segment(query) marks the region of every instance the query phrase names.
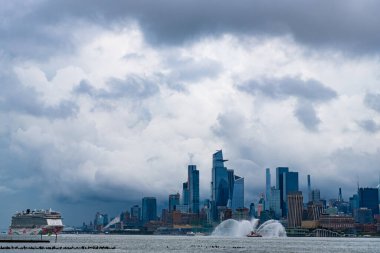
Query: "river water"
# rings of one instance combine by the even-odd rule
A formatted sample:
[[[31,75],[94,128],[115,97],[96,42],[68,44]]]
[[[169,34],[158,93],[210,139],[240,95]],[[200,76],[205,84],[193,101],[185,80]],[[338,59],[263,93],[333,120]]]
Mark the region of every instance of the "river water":
[[[66,252],[116,252],[114,253],[123,252],[268,252],[334,252],[339,253],[343,252],[352,253],[352,252],[365,253],[380,252],[380,238],[296,238],[292,237],[276,238],[235,238],[223,237],[201,236],[164,236],[110,235],[59,235],[57,244],[52,237],[52,242],[47,244],[17,244],[1,243],[0,247],[13,246],[30,248],[31,247],[38,248],[39,246],[48,247],[77,247],[100,246],[117,247],[114,249],[107,249],[103,250],[97,249],[54,249],[24,249],[0,250],[8,252]]]

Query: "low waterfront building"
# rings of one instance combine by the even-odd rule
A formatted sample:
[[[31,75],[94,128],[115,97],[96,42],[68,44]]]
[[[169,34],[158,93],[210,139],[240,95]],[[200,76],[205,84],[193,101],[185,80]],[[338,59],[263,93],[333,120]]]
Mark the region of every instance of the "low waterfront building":
[[[321,215],[319,219],[319,226],[322,228],[336,231],[340,231],[351,230],[355,228],[355,223],[354,218],[350,216],[330,215]]]

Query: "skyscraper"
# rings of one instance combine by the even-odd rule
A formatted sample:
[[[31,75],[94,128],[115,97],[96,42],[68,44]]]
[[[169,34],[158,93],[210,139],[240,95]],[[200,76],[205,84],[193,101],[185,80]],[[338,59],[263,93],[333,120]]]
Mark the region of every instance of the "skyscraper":
[[[231,207],[233,211],[237,211],[235,210],[239,208],[244,208],[244,178],[236,175],[234,175],[234,182],[232,196],[232,205]]]
[[[224,167],[224,162],[228,160],[223,160],[223,155],[222,150],[220,150],[213,154],[212,174],[211,189],[212,189],[211,200],[214,201],[216,206],[227,206],[227,204],[229,197],[229,191],[228,176],[227,169],[228,168]]]
[[[189,202],[189,212],[192,213],[199,213],[199,170],[196,169],[196,165],[189,165],[188,168],[188,182]]]
[[[281,197],[280,190],[275,188],[276,187],[271,187],[271,194],[269,206],[270,206],[270,211],[271,209],[274,213],[276,218],[277,219],[281,218],[282,214],[281,207]]]
[[[131,219],[135,221],[140,221],[141,219],[141,208],[137,205],[135,205],[131,207]]]
[[[183,184],[182,193],[182,205],[189,205],[189,195],[188,182],[184,182]]]
[[[338,201],[341,202],[343,202],[342,189],[339,187]]]
[[[298,179],[298,172],[285,172],[287,173],[283,173],[283,198],[285,202],[283,205],[285,207],[282,209],[283,215],[284,216],[288,215],[287,214],[287,195],[291,193],[296,192],[299,190]]]
[[[320,190],[318,189],[313,189],[311,192],[311,202],[316,203],[320,202]]]
[[[180,194],[178,193],[176,194],[170,194],[169,197],[169,212],[174,212],[172,211],[176,210],[176,205],[177,207],[180,203]]]
[[[271,177],[270,170],[268,167],[266,170],[266,186],[265,203],[265,210],[270,210],[270,205],[271,189]]]
[[[280,190],[280,207],[282,211],[282,215],[284,215],[285,209],[284,189],[283,184],[283,174],[289,172],[289,168],[287,167],[277,167],[276,170],[276,188]]]
[[[310,175],[307,175],[307,179],[308,193],[308,202],[311,202],[312,200],[312,196],[311,183],[311,179]]]
[[[142,218],[143,224],[150,221],[158,219],[157,218],[157,207],[156,198],[154,197],[144,197],[142,200]]]
[[[375,215],[375,214],[379,214],[379,206],[378,193],[378,189],[376,188],[361,188],[358,190],[359,202],[359,206],[360,208],[364,207],[372,210],[372,214]]]
[[[287,195],[287,199],[288,219],[288,227],[290,228],[294,228],[301,227],[302,222],[303,210],[303,199],[302,192],[296,191],[298,192],[292,192],[288,194]]]

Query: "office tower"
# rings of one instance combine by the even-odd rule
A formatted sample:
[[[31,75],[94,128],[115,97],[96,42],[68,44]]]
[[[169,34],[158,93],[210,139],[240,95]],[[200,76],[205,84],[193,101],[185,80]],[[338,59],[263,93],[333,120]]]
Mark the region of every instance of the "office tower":
[[[133,219],[135,221],[140,221],[141,219],[141,208],[137,205],[135,205],[131,207],[131,219]]]
[[[250,204],[249,213],[249,217],[252,218],[256,217],[255,206],[255,204],[253,203]]]
[[[265,201],[263,193],[260,197],[257,207],[257,216],[260,217],[262,212],[264,211]]]
[[[312,201],[312,197],[311,184],[311,180],[310,175],[307,175],[307,179],[308,191],[308,202],[311,202]]]
[[[188,168],[188,180],[187,185],[188,183],[189,203],[189,212],[192,213],[199,213],[199,170],[196,169],[196,165],[189,165]]]
[[[182,195],[182,205],[189,205],[189,191],[188,182],[184,182],[183,184]]]
[[[323,207],[321,202],[314,202],[312,201],[307,204],[307,205],[308,220],[318,221],[323,211]]]
[[[284,173],[285,173],[289,172],[289,168],[285,167],[277,167],[276,170],[276,188],[280,190],[280,205],[282,212],[283,213],[284,213],[286,208],[285,207],[285,200],[283,196],[284,196],[283,178]],[[283,217],[283,214],[282,215]]]
[[[311,192],[311,202],[315,203],[320,202],[320,190],[318,189],[313,189]]]
[[[276,218],[278,219],[282,216],[281,203],[281,197],[280,190],[275,188],[276,187],[271,187],[270,197],[270,201],[269,206],[271,211],[272,210],[274,213]]]
[[[374,220],[373,214],[371,209],[367,208],[363,207],[365,208],[360,208],[357,210],[357,214],[356,221],[357,222],[361,224],[372,224]]]
[[[286,216],[287,214],[287,195],[293,192],[297,192],[299,190],[298,183],[298,172],[285,172],[287,173],[283,173],[283,199],[285,200],[283,212],[283,216]]]
[[[271,193],[270,195],[271,191],[271,177],[270,170],[268,167],[266,170],[266,186],[265,203],[265,210],[270,210],[270,199]]]
[[[175,209],[176,211],[176,205],[177,207],[180,203],[180,194],[178,193],[176,194],[170,194],[169,197],[169,210],[168,210],[170,213],[174,211]]]
[[[340,187],[339,189],[338,202],[343,202],[342,191]]]
[[[302,222],[303,208],[303,199],[302,192],[298,191],[296,192],[292,192],[287,195],[287,199],[288,219],[288,227],[291,228],[296,228],[301,227]]]
[[[229,191],[228,196],[227,206],[228,208],[232,208],[232,199],[234,187],[234,170],[227,170],[228,186]]]
[[[146,222],[152,221],[157,219],[157,207],[156,198],[154,197],[144,197],[142,200],[142,218],[143,224],[148,223]]]
[[[359,202],[359,206],[360,208],[364,207],[372,210],[372,214],[375,215],[375,214],[379,214],[379,206],[378,193],[378,189],[376,188],[361,188],[358,190]]]
[[[223,155],[222,150],[220,150],[213,154],[212,173],[211,190],[212,188],[211,200],[214,201],[216,206],[227,206],[227,204],[229,197],[229,191],[228,174],[227,169],[224,165],[224,161],[228,161],[223,159]]]
[[[231,207],[233,211],[237,211],[235,210],[239,208],[244,208],[244,178],[236,175],[234,175],[234,180],[232,196],[232,201],[231,199],[232,204]]]

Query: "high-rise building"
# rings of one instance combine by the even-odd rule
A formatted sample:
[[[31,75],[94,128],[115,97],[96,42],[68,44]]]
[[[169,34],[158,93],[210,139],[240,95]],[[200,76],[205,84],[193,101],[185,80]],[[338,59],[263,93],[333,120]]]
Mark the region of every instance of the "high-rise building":
[[[142,200],[142,218],[143,224],[147,223],[147,222],[156,220],[157,218],[157,207],[156,198],[154,197],[144,197]]]
[[[253,203],[250,204],[249,213],[249,217],[252,218],[256,217],[255,204]]]
[[[315,203],[320,202],[320,190],[318,189],[313,189],[311,192],[311,202]]]
[[[188,181],[189,203],[189,212],[192,213],[199,213],[199,170],[196,169],[196,165],[189,165],[188,168]]]
[[[342,190],[343,189],[339,188],[338,201],[339,202],[343,202]]]
[[[312,201],[312,197],[311,184],[311,179],[310,175],[307,175],[307,179],[308,193],[308,202],[311,202]]]
[[[296,228],[301,227],[302,223],[303,209],[303,199],[302,192],[298,191],[296,192],[292,192],[288,194],[287,195],[287,202],[288,208],[287,206],[288,212],[288,227],[291,228]]]
[[[287,173],[283,173],[283,198],[285,202],[284,204],[283,215],[283,216],[287,216],[287,195],[291,193],[296,192],[299,190],[298,181],[298,172],[285,172]]]
[[[184,182],[183,184],[182,193],[182,205],[189,205],[189,191],[188,182]]]
[[[233,211],[244,208],[244,178],[236,175],[234,175],[234,180],[232,196],[232,201],[231,199],[232,204],[231,207]]]
[[[271,194],[270,200],[269,207],[270,205],[270,210],[274,212],[275,218],[280,219],[282,215],[281,206],[281,197],[280,190],[275,188],[276,187],[271,187],[271,189],[270,196]]]
[[[353,216],[353,217],[357,218],[357,212],[359,208],[359,198],[358,194],[354,194],[353,196],[349,198],[349,211]]]
[[[141,208],[137,205],[135,205],[131,207],[131,219],[135,221],[140,221],[141,219]]]
[[[373,215],[378,214],[379,214],[379,204],[378,189],[376,188],[361,188],[358,190],[359,202],[359,207],[361,208],[363,207],[371,209]]]
[[[169,197],[169,210],[168,210],[170,213],[174,211],[175,209],[176,211],[176,206],[180,205],[180,194],[178,193],[176,194],[170,194]]]
[[[285,205],[286,200],[284,198],[284,191],[283,182],[284,174],[290,171],[288,167],[277,167],[276,170],[276,188],[280,190],[280,206],[282,211],[282,215],[283,217],[286,208]]]
[[[224,162],[228,160],[223,160],[223,155],[222,150],[220,150],[213,154],[212,173],[211,190],[212,188],[211,200],[214,201],[216,206],[227,206],[228,198],[229,200],[229,188],[227,168],[224,166]]]
[[[270,170],[268,167],[266,170],[266,185],[265,202],[265,210],[270,210],[270,205],[271,189],[271,177]]]

